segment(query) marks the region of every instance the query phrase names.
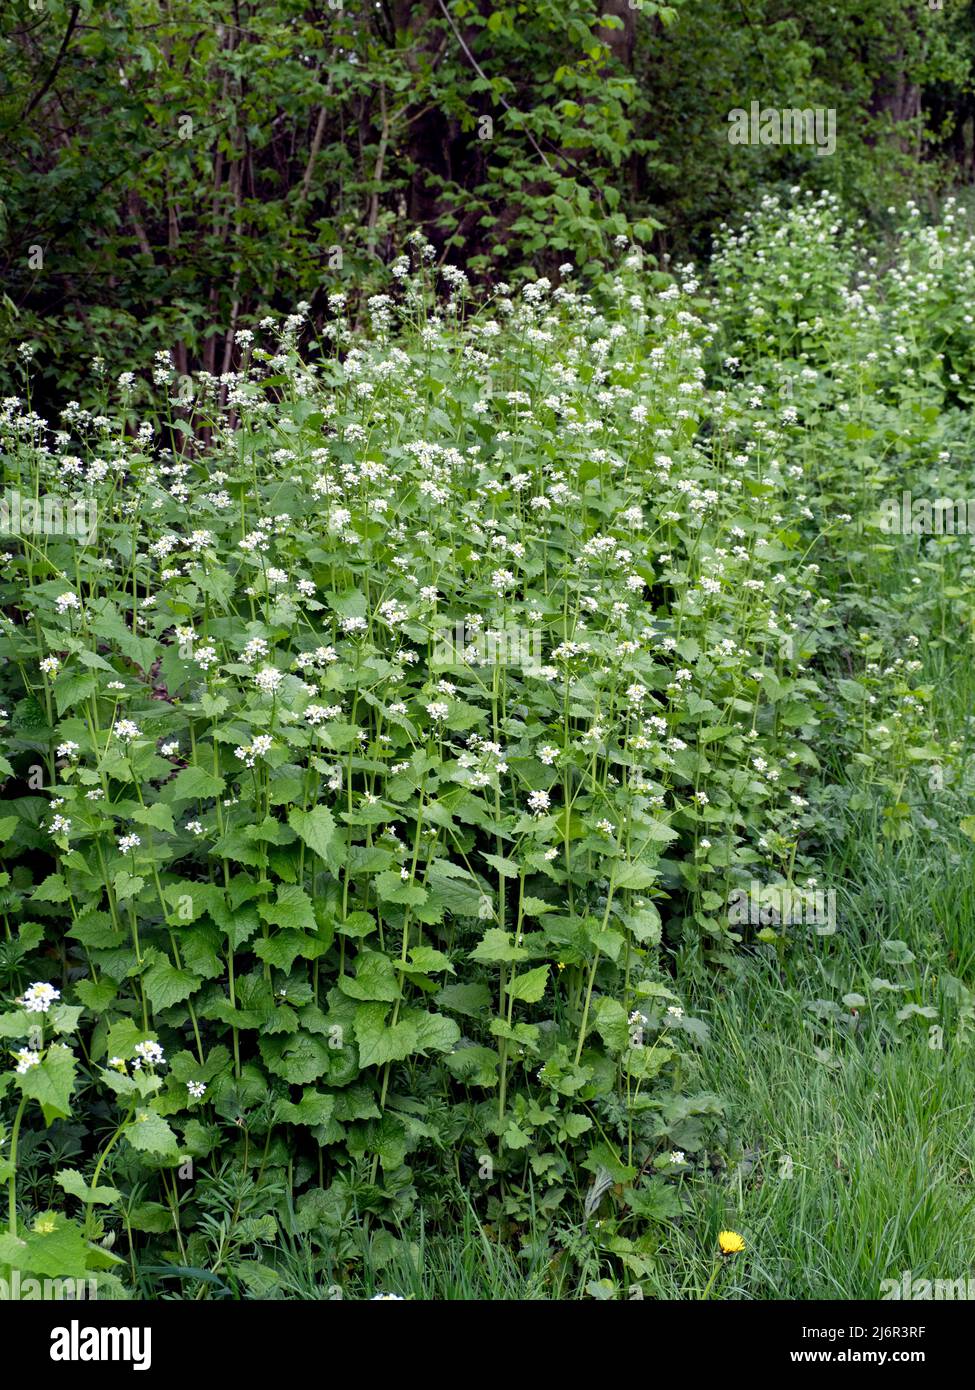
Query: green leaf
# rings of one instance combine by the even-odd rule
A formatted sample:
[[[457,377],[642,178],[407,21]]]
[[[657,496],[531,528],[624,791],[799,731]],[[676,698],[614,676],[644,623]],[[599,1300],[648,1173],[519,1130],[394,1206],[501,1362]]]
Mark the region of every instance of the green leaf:
[[[485,933],[480,943],[470,954],[471,959],[487,963],[499,963],[520,961],[528,958],[530,952],[522,947],[515,947],[512,943],[512,934],[499,928],[490,928]]]
[[[89,1244],[78,1224],[60,1212],[43,1211],[34,1218],[33,1228],[22,1240],[6,1233],[0,1239],[0,1264],[6,1263],[26,1273],[58,1279],[83,1279],[94,1262],[95,1247]],[[118,1262],[112,1257],[111,1263]]]
[[[93,1187],[88,1185],[79,1171],[74,1169],[61,1169],[55,1175],[55,1180],[65,1192],[78,1198],[86,1204],[97,1204],[112,1205],[121,1200],[121,1193],[112,1187],[106,1186]]]
[[[459,1081],[466,1085],[475,1085],[485,1087],[494,1087],[498,1080],[497,1074],[501,1056],[494,1050],[481,1046],[461,1047],[446,1057],[445,1062],[450,1073]]]
[[[443,972],[456,973],[447,956],[438,950],[423,945],[410,949],[407,970],[424,973],[438,973]]]
[[[259,1046],[262,1057],[269,1071],[293,1084],[308,1084],[329,1072],[330,1056],[327,1043],[303,1031],[292,1034],[265,1036],[260,1039]]]
[[[315,936],[298,932],[278,932],[271,938],[259,940],[254,946],[254,952],[260,958],[280,969],[290,971],[296,956],[308,960],[314,960],[327,952],[330,946],[330,938],[321,935]]]
[[[360,1000],[393,1002],[400,994],[393,964],[386,956],[378,952],[365,950],[359,952],[355,962],[355,977],[341,976],[338,982],[339,988],[347,997]]]
[[[410,1009],[407,1020],[416,1022],[418,1043],[417,1050],[421,1052],[434,1051],[448,1054],[460,1039],[460,1029],[455,1021],[443,1015]]]
[[[75,987],[75,993],[85,1007],[97,1013],[103,1012],[112,1003],[118,992],[118,986],[111,980],[102,979],[97,984],[90,980],[80,980]]]
[[[593,1026],[611,1052],[622,1053],[627,1049],[630,1039],[626,1010],[621,1002],[606,995],[599,999],[593,1012]]]
[[[301,1099],[297,1104],[285,1101],[278,1101],[276,1112],[277,1118],[293,1123],[309,1127],[315,1127],[326,1124],[331,1118],[335,1107],[336,1099],[334,1094],[319,1092],[306,1087]]]
[[[58,874],[50,874],[45,879],[34,891],[30,901],[57,903],[63,903],[69,900],[70,892],[62,876]]]
[[[513,998],[528,1003],[538,1002],[543,996],[547,984],[549,969],[548,964],[517,975],[506,985],[506,993]]]
[[[157,802],[148,806],[139,806],[132,811],[132,820],[138,824],[170,832],[174,831],[173,815],[171,807],[163,802]]]
[[[403,1060],[417,1050],[419,1038],[416,1022],[408,1018],[400,1020],[394,1027],[386,1027],[386,1019],[389,1011],[387,1005],[382,1003],[364,1003],[356,1007],[354,1030],[359,1049],[359,1061],[361,1067],[384,1064],[391,1061]]]
[[[483,853],[482,858],[488,863],[502,876],[508,878],[518,878],[520,872],[518,864],[512,860],[495,854]]]
[[[36,1021],[25,1009],[19,1009],[0,1014],[0,1037],[13,1038],[22,1038],[27,1036],[31,1031]]]
[[[177,1158],[179,1153],[177,1137],[165,1119],[152,1108],[136,1109],[134,1120],[124,1129],[124,1135],[130,1145],[136,1150],[165,1158]]]
[[[89,674],[73,674],[66,672],[61,674],[55,682],[53,687],[58,716],[62,716],[66,710],[84,700],[97,689],[97,682],[95,677]]]
[[[113,881],[116,895],[121,900],[137,897],[145,885],[145,880],[140,876],[132,874],[125,870],[121,870],[115,874]]]
[[[38,1102],[41,1106],[46,1125],[50,1125],[54,1120],[67,1118],[70,1113],[70,1097],[74,1086],[76,1074],[76,1060],[72,1052],[64,1045],[56,1044],[48,1048],[42,1061],[22,1074],[16,1074],[15,1081],[23,1095]]]
[[[305,891],[298,885],[283,885],[278,887],[274,903],[259,903],[257,909],[260,916],[268,924],[290,930],[315,932],[317,925],[311,900]]]
[[[47,1017],[55,1033],[59,1035],[69,1034],[75,1031],[83,1010],[82,1006],[78,1006],[58,1003],[49,1010]]]
[[[200,986],[202,978],[189,971],[175,968],[165,957],[155,962],[142,978],[145,992],[154,1010],[163,1010],[190,997]]]
[[[222,795],[226,784],[224,778],[201,767],[192,766],[182,769],[172,783],[167,785],[164,789],[167,799],[173,802],[192,800],[206,800]]]
[[[468,984],[451,984],[440,990],[434,997],[437,1004],[453,1012],[472,1017],[477,1017],[491,1005],[491,992],[485,984],[477,982]]]
[[[640,890],[649,888],[656,883],[659,875],[657,869],[644,863],[632,862],[616,867],[613,874],[614,883],[618,889]]]
[[[345,861],[345,845],[331,812],[323,807],[317,806],[307,812],[294,807],[288,814],[288,823],[306,845],[331,869],[338,870]]]

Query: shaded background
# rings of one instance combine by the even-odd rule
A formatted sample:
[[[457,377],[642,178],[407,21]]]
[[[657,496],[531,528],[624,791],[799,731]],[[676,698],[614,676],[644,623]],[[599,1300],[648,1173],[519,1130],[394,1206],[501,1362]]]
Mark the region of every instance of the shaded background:
[[[898,0],[674,0],[534,0],[529,5],[480,0],[90,0],[9,0],[0,14],[0,348],[3,391],[20,389],[10,348],[26,339],[38,345],[39,405],[73,395],[97,351],[114,372],[142,367],[156,350],[171,349],[178,370],[228,371],[236,362],[232,331],[268,309],[287,310],[304,298],[318,317],[331,290],[345,289],[355,302],[387,287],[389,264],[415,227],[433,240],[439,258],[464,265],[474,277],[550,272],[567,258],[598,279],[615,235],[629,235],[657,257],[702,255],[719,220],[738,218],[766,188],[799,182],[832,187],[882,231],[888,208],[912,196],[932,205],[945,188],[972,183],[975,29],[971,4],[944,0],[941,8]],[[768,107],[835,107],[839,145],[828,159],[807,148],[729,146],[727,113],[754,100]]]

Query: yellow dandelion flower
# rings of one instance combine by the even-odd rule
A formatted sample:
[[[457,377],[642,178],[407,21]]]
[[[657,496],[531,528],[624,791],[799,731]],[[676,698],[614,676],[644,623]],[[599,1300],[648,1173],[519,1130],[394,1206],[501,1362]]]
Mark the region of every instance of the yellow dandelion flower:
[[[737,1232],[730,1230],[720,1231],[718,1238],[718,1245],[723,1256],[744,1251],[745,1245],[743,1237]]]

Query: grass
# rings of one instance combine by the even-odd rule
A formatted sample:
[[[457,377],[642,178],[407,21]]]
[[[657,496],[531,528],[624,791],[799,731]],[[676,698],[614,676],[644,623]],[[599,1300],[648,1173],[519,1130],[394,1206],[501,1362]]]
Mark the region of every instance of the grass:
[[[815,1057],[806,1007],[823,973],[811,968],[783,984],[774,970],[755,966],[713,1008],[710,1084],[732,1100],[730,1127],[743,1159],[718,1180],[703,1184],[694,1194],[698,1230],[703,1214],[744,1233],[750,1254],[733,1265],[720,1296],[763,1299],[877,1299],[882,1281],[910,1268],[919,1277],[958,1277],[972,1272],[973,1150],[970,1119],[973,1070],[969,1058],[929,1048],[926,1031],[893,1048],[881,1034],[840,1043],[830,1065]],[[689,1251],[684,1285],[674,1285],[670,1296],[688,1297],[702,1271]],[[858,966],[870,969],[869,957],[860,957]]]
[[[875,1300],[908,1269],[916,1280],[975,1278],[975,1136],[971,1123],[975,1059],[951,979],[971,985],[975,971],[975,892],[970,853],[956,828],[966,810],[965,777],[958,769],[943,788],[921,767],[915,795],[926,793],[927,834],[886,835],[883,793],[856,767],[844,777],[852,792],[877,793],[872,806],[840,817],[823,881],[840,886],[838,931],[829,938],[807,929],[781,959],[770,945],[745,953],[716,994],[714,973],[700,972],[689,1004],[712,1029],[699,1081],[729,1102],[726,1151],[711,1156],[711,1174],[685,1182],[686,1215],[669,1230],[657,1270],[639,1284],[644,1298],[752,1300]],[[387,1265],[376,1266],[364,1246],[364,1291],[393,1288],[412,1298],[499,1300],[634,1295],[637,1286],[612,1287],[583,1234],[563,1234],[578,1265],[571,1280],[547,1241],[525,1231],[522,1259],[495,1240],[468,1201],[460,1231],[429,1238],[420,1219],[414,1236]],[[941,646],[923,652],[942,732],[963,744],[959,768],[966,762],[975,681],[966,651],[950,660]],[[747,1253],[725,1262],[712,1282],[717,1231],[730,1227],[743,1232]],[[895,1017],[906,1004],[937,1010],[937,1016]],[[865,997],[855,1021],[842,996],[855,993]],[[870,988],[882,979],[897,989]]]

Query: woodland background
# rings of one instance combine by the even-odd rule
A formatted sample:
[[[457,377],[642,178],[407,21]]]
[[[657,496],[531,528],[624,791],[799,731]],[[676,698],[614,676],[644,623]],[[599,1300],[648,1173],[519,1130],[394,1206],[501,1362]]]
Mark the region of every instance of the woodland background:
[[[413,228],[431,238],[441,259],[463,264],[473,276],[541,274],[568,258],[598,277],[614,235],[627,234],[659,258],[704,255],[717,222],[740,217],[764,188],[797,181],[831,187],[848,206],[882,222],[908,195],[934,200],[945,184],[970,184],[974,173],[973,8],[953,0],[936,8],[903,0],[839,0],[833,4],[767,0],[556,0],[517,4],[486,0],[124,0],[15,0],[0,11],[0,349],[27,340],[42,348],[43,382],[60,399],[69,396],[97,352],[114,372],[140,366],[162,344],[174,344],[177,371],[227,371],[234,363],[233,330],[264,311],[311,301],[313,319],[335,288],[361,299],[384,288],[388,267]],[[802,147],[729,148],[726,113],[753,100],[769,106],[835,107],[839,149],[830,159]]]

